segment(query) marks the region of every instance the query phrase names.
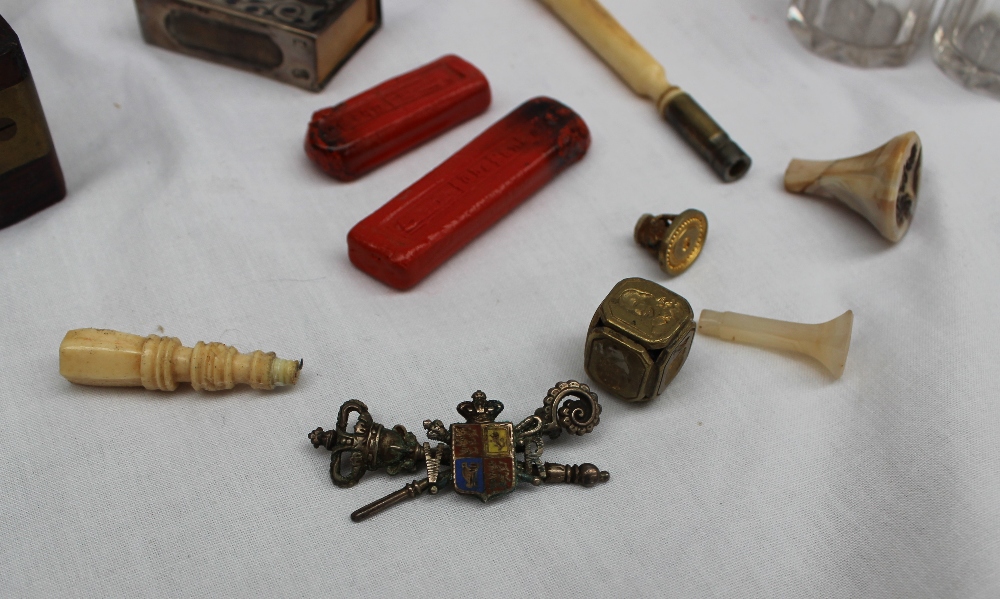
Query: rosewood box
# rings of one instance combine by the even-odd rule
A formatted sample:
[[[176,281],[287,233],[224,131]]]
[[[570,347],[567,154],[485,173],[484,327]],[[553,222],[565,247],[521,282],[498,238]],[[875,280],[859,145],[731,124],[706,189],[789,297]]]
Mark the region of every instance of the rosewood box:
[[[13,224],[61,200],[66,194],[64,180],[36,89],[17,35],[4,19],[0,16],[0,228]]]

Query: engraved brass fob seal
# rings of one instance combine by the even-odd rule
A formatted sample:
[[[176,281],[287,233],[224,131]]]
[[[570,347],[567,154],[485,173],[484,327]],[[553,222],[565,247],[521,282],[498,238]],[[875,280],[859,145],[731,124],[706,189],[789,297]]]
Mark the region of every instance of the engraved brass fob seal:
[[[584,384],[568,380],[550,388],[541,408],[517,424],[495,421],[504,408],[501,402],[487,399],[482,390],[472,394],[472,401],[461,402],[456,408],[466,421],[445,426],[441,420],[424,420],[427,438],[439,442],[433,449],[428,441],[420,445],[413,433],[398,425],[389,429],[374,421],[365,404],[357,400],[349,400],[341,406],[335,430],[316,429],[308,435],[315,448],[324,447],[333,452],[330,473],[334,484],[345,488],[354,486],[368,470],[384,469],[391,475],[404,471],[414,472],[420,462],[424,462],[427,476],[352,513],[351,519],[358,522],[427,491],[434,494],[450,485],[457,493],[476,496],[483,501],[513,491],[519,481],[539,485],[543,483],[566,483],[589,487],[609,479],[609,475],[592,464],[568,465],[542,462],[543,435],[555,440],[564,430],[575,435],[589,434],[598,423],[601,410],[596,395]],[[350,431],[348,421],[352,414],[358,414],[356,423]]]
[[[695,333],[695,324],[690,304],[681,296],[657,284],[642,278],[630,278],[619,281],[595,312],[588,331],[585,352],[585,369],[593,379],[620,398],[630,402],[647,401],[659,395],[677,374],[687,358]]]
[[[649,214],[642,215],[635,226],[634,233],[635,242],[646,248],[657,257],[662,271],[669,275],[675,276],[687,270],[700,255],[706,239],[708,227],[707,219],[703,212],[689,208],[678,215],[667,214],[656,216]]]

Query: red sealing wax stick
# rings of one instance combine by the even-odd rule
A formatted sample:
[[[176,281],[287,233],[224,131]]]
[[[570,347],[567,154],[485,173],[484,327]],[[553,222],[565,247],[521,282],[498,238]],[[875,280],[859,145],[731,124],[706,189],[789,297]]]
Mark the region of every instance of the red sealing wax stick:
[[[435,61],[382,83],[333,107],[320,110],[313,114],[305,141],[305,149],[309,157],[329,175],[344,182],[354,180],[422,143],[485,111],[490,104],[491,96],[488,81],[477,68],[455,55],[447,55]]]
[[[583,156],[590,145],[589,130],[581,117],[564,105],[550,98],[539,97],[527,101],[488,129],[432,171],[355,226],[348,234],[349,257],[356,267],[388,285],[401,289],[411,288],[482,232]]]

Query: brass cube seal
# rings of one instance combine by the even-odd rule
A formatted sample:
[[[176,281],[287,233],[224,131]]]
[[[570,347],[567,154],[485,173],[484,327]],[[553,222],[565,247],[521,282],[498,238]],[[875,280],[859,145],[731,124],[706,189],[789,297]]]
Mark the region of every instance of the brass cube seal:
[[[686,360],[695,334],[695,323],[691,306],[683,297],[651,281],[640,278],[627,278],[618,283],[599,306],[591,321],[586,341],[585,356],[585,369],[589,376],[606,389],[623,400],[631,402],[648,401],[659,395],[676,375]]]

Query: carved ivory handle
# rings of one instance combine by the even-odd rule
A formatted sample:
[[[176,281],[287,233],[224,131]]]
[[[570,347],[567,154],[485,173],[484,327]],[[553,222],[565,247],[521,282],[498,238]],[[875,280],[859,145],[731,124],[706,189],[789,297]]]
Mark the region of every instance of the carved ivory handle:
[[[257,389],[272,389],[276,386],[295,385],[302,362],[277,358],[274,353],[254,352],[242,355],[233,347],[220,343],[199,342],[192,348],[182,346],[179,339],[152,335],[145,337],[109,330],[88,328],[68,331],[60,346],[60,374],[73,383],[100,386],[142,386],[147,389],[174,391],[180,382],[189,382],[197,390],[213,391],[233,388],[237,384],[248,384]]]
[[[669,97],[682,91],[668,82],[663,66],[650,55],[617,21],[604,7],[594,0],[540,0],[598,54],[635,92],[652,100],[661,112]]]
[[[819,361],[838,379],[843,373],[852,335],[853,312],[849,310],[840,316],[826,323],[808,324],[789,322],[729,312],[718,312],[711,310],[702,310],[698,323],[698,333],[726,340],[769,348],[796,352],[813,357]]]

